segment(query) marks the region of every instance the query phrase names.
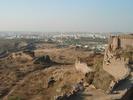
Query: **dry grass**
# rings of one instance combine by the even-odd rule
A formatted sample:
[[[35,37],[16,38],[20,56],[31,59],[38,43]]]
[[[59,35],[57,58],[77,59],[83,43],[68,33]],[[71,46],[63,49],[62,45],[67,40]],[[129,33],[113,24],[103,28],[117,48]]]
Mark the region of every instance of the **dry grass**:
[[[73,62],[74,63],[77,57],[85,58],[85,63],[86,61],[88,65],[95,69],[95,75],[93,79],[93,84],[95,84],[95,86],[99,88],[101,87],[103,88],[108,83],[101,83],[104,82],[100,80],[105,80],[106,78],[110,78],[106,74],[105,72],[101,71],[101,62],[97,62],[95,61],[100,61],[99,59],[103,60],[102,59],[103,55],[90,55],[90,53],[89,52],[77,51],[73,49],[67,48],[57,49],[54,48],[50,49],[43,49],[40,54],[40,51],[36,51],[39,53],[39,56],[45,55],[49,55],[52,60],[53,61],[57,62],[62,63],[61,65],[53,65],[49,68],[38,70],[39,67],[40,69],[41,64],[39,65],[34,64],[30,61],[26,62],[27,63],[19,62],[18,62],[12,59],[4,59],[4,60],[0,62],[2,65],[3,66],[7,66],[7,69],[4,67],[4,70],[0,69],[3,73],[8,70],[13,71],[15,74],[16,80],[12,80],[13,77],[10,75],[12,78],[10,78],[12,81],[12,84],[15,84],[17,80],[18,81],[20,82],[16,84],[15,89],[12,85],[8,88],[9,92],[13,87],[14,91],[9,95],[9,97],[11,100],[16,99],[20,100],[24,98],[20,98],[23,97],[27,100],[49,100],[53,99],[54,96],[60,95],[64,92],[69,92],[74,88],[72,88],[74,84],[78,83],[82,79],[84,78],[84,75],[81,73],[75,71]],[[56,82],[55,83],[52,87],[48,88],[47,87],[47,82],[50,77],[54,77]],[[70,65],[63,65],[63,62],[64,63],[70,63]],[[18,72],[22,73],[22,76],[17,74],[19,73],[16,72]],[[9,77],[7,76],[9,75],[5,75],[5,78]],[[1,82],[6,82],[7,80],[3,81]],[[0,74],[0,75],[4,75],[5,74]],[[21,76],[21,80],[19,77]],[[3,87],[4,86],[0,85],[1,86]]]
[[[46,70],[45,69],[40,71],[35,72],[27,76],[26,77],[23,82],[16,87],[14,91],[13,91],[9,97],[10,99],[10,96],[14,96],[16,97],[21,96],[26,98],[27,99],[34,97],[32,96],[34,95],[35,97],[40,96],[44,99],[40,99],[43,100],[49,100],[53,99],[53,97],[57,95],[61,95],[63,93],[67,93],[71,92],[73,88],[72,87],[75,83],[79,82],[84,76],[83,74],[76,72],[73,66],[71,65],[65,65],[63,66],[55,66]],[[51,87],[47,88],[47,82],[50,77],[54,77],[55,81],[56,81],[54,85]]]

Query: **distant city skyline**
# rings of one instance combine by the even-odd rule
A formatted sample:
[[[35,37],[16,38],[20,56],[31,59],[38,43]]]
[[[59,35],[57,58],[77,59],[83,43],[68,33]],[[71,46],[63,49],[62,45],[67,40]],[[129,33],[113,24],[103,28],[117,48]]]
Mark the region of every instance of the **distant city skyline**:
[[[0,31],[24,31],[55,32],[133,32],[133,0],[0,0]]]

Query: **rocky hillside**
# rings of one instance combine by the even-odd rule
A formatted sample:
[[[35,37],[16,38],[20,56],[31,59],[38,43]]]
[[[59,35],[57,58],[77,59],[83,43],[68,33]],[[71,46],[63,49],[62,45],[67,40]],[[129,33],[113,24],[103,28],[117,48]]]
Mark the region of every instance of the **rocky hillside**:
[[[132,86],[133,73],[132,70],[133,52],[132,45],[127,45],[124,41],[128,41],[127,38],[118,36],[116,37],[111,37],[109,43],[104,55],[104,53],[98,53],[87,51],[80,50],[72,48],[66,47],[68,48],[58,48],[54,45],[45,44],[45,42],[41,48],[42,44],[38,44],[38,49],[34,50],[22,51],[22,50],[14,52],[9,53],[7,56],[0,58],[0,100],[58,100],[110,100],[114,99],[127,98],[124,100],[129,100],[129,96],[132,92],[127,90],[130,90]],[[132,38],[130,37],[129,41],[131,42]],[[77,57],[79,59],[76,61]]]

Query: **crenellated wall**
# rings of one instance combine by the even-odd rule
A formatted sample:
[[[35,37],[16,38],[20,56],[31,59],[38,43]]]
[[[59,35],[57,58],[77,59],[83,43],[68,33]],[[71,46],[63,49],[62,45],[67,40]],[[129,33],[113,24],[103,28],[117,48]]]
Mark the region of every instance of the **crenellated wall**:
[[[133,35],[121,35],[119,36],[111,36],[109,40],[109,48],[107,48],[111,51],[114,51],[119,48],[126,49],[128,49],[126,48],[130,46],[133,47]]]

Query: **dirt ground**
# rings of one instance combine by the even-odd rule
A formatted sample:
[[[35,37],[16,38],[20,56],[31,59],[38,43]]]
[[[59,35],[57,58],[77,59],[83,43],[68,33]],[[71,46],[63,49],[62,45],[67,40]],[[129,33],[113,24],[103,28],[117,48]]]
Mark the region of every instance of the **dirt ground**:
[[[49,47],[51,48],[39,49],[35,50],[35,57],[39,57],[45,55],[49,55],[52,61],[59,63],[57,64],[59,65],[54,64],[47,68],[42,65],[38,64],[34,64],[34,59],[25,61],[21,59],[21,57],[18,59],[7,57],[0,60],[0,98],[2,98],[5,100],[54,100],[55,97],[65,94],[69,94],[73,91],[73,87],[83,79],[85,78],[85,75],[80,72],[77,72],[75,68],[74,63],[77,57],[84,58],[90,57],[87,61],[89,66],[91,66],[95,63],[96,59],[92,59],[95,57],[89,56],[93,53],[88,51],[77,50],[70,48],[61,48]],[[86,90],[89,88],[86,88],[84,92],[79,94],[77,97],[73,97],[73,100],[77,100],[79,99],[74,99],[79,96],[83,96],[85,100],[93,100],[92,98],[98,97],[102,97],[106,96],[103,91],[100,91],[96,89],[94,90]],[[48,87],[48,80],[52,77],[53,77],[55,82],[51,85],[53,86]],[[103,56],[98,56],[96,57],[100,58]]]

